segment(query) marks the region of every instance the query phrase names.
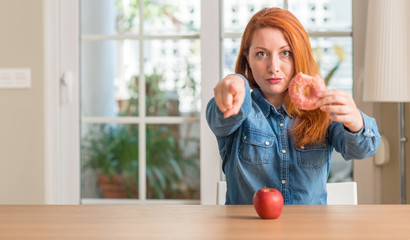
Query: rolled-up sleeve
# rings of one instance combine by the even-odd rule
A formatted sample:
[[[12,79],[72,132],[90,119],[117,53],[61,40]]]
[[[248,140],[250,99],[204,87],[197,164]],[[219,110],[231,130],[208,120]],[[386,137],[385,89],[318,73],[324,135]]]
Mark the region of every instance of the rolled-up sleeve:
[[[371,156],[375,154],[379,146],[380,142],[380,134],[378,130],[377,124],[375,119],[368,116],[362,112],[361,113],[364,121],[364,125],[360,131],[356,132],[351,132],[341,124],[343,123],[336,122],[332,122],[329,133],[332,144],[335,147],[336,151],[340,152],[345,160],[356,159],[363,159]]]

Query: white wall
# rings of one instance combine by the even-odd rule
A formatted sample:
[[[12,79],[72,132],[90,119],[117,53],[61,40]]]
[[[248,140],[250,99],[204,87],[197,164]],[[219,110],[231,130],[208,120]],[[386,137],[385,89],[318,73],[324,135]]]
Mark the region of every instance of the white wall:
[[[44,131],[43,74],[43,0],[0,0],[0,68],[31,68],[31,89],[0,89],[0,204],[40,204],[45,202],[44,174],[45,170],[44,153]]]

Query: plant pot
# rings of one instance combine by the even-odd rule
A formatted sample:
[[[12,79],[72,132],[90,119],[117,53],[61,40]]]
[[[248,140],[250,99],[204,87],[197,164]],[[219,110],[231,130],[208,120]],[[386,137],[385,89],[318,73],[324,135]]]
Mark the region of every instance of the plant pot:
[[[98,177],[98,182],[101,193],[103,198],[138,198],[138,191],[137,184],[136,184],[132,182],[131,183],[129,187],[127,187],[126,181],[124,176],[120,175],[116,175],[111,177],[105,174],[99,174]]]

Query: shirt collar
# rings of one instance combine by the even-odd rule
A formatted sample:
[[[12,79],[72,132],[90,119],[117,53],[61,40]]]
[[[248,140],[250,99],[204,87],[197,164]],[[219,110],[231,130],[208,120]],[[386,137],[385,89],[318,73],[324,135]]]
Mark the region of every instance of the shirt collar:
[[[293,118],[294,117],[290,114],[288,112],[286,108],[285,104],[283,104],[276,109],[273,105],[266,100],[263,95],[259,88],[253,88],[252,95],[254,99],[258,104],[265,117],[268,117],[270,113],[271,110],[271,108],[274,113],[280,114],[280,112],[282,109],[284,113],[291,118]]]

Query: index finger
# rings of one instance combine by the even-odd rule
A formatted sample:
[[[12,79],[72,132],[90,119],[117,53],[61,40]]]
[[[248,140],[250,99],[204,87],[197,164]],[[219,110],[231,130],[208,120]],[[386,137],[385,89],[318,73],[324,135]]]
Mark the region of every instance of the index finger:
[[[347,92],[337,89],[332,89],[328,90],[324,90],[316,93],[317,97],[321,98],[334,95],[342,95],[347,96],[348,94]]]

